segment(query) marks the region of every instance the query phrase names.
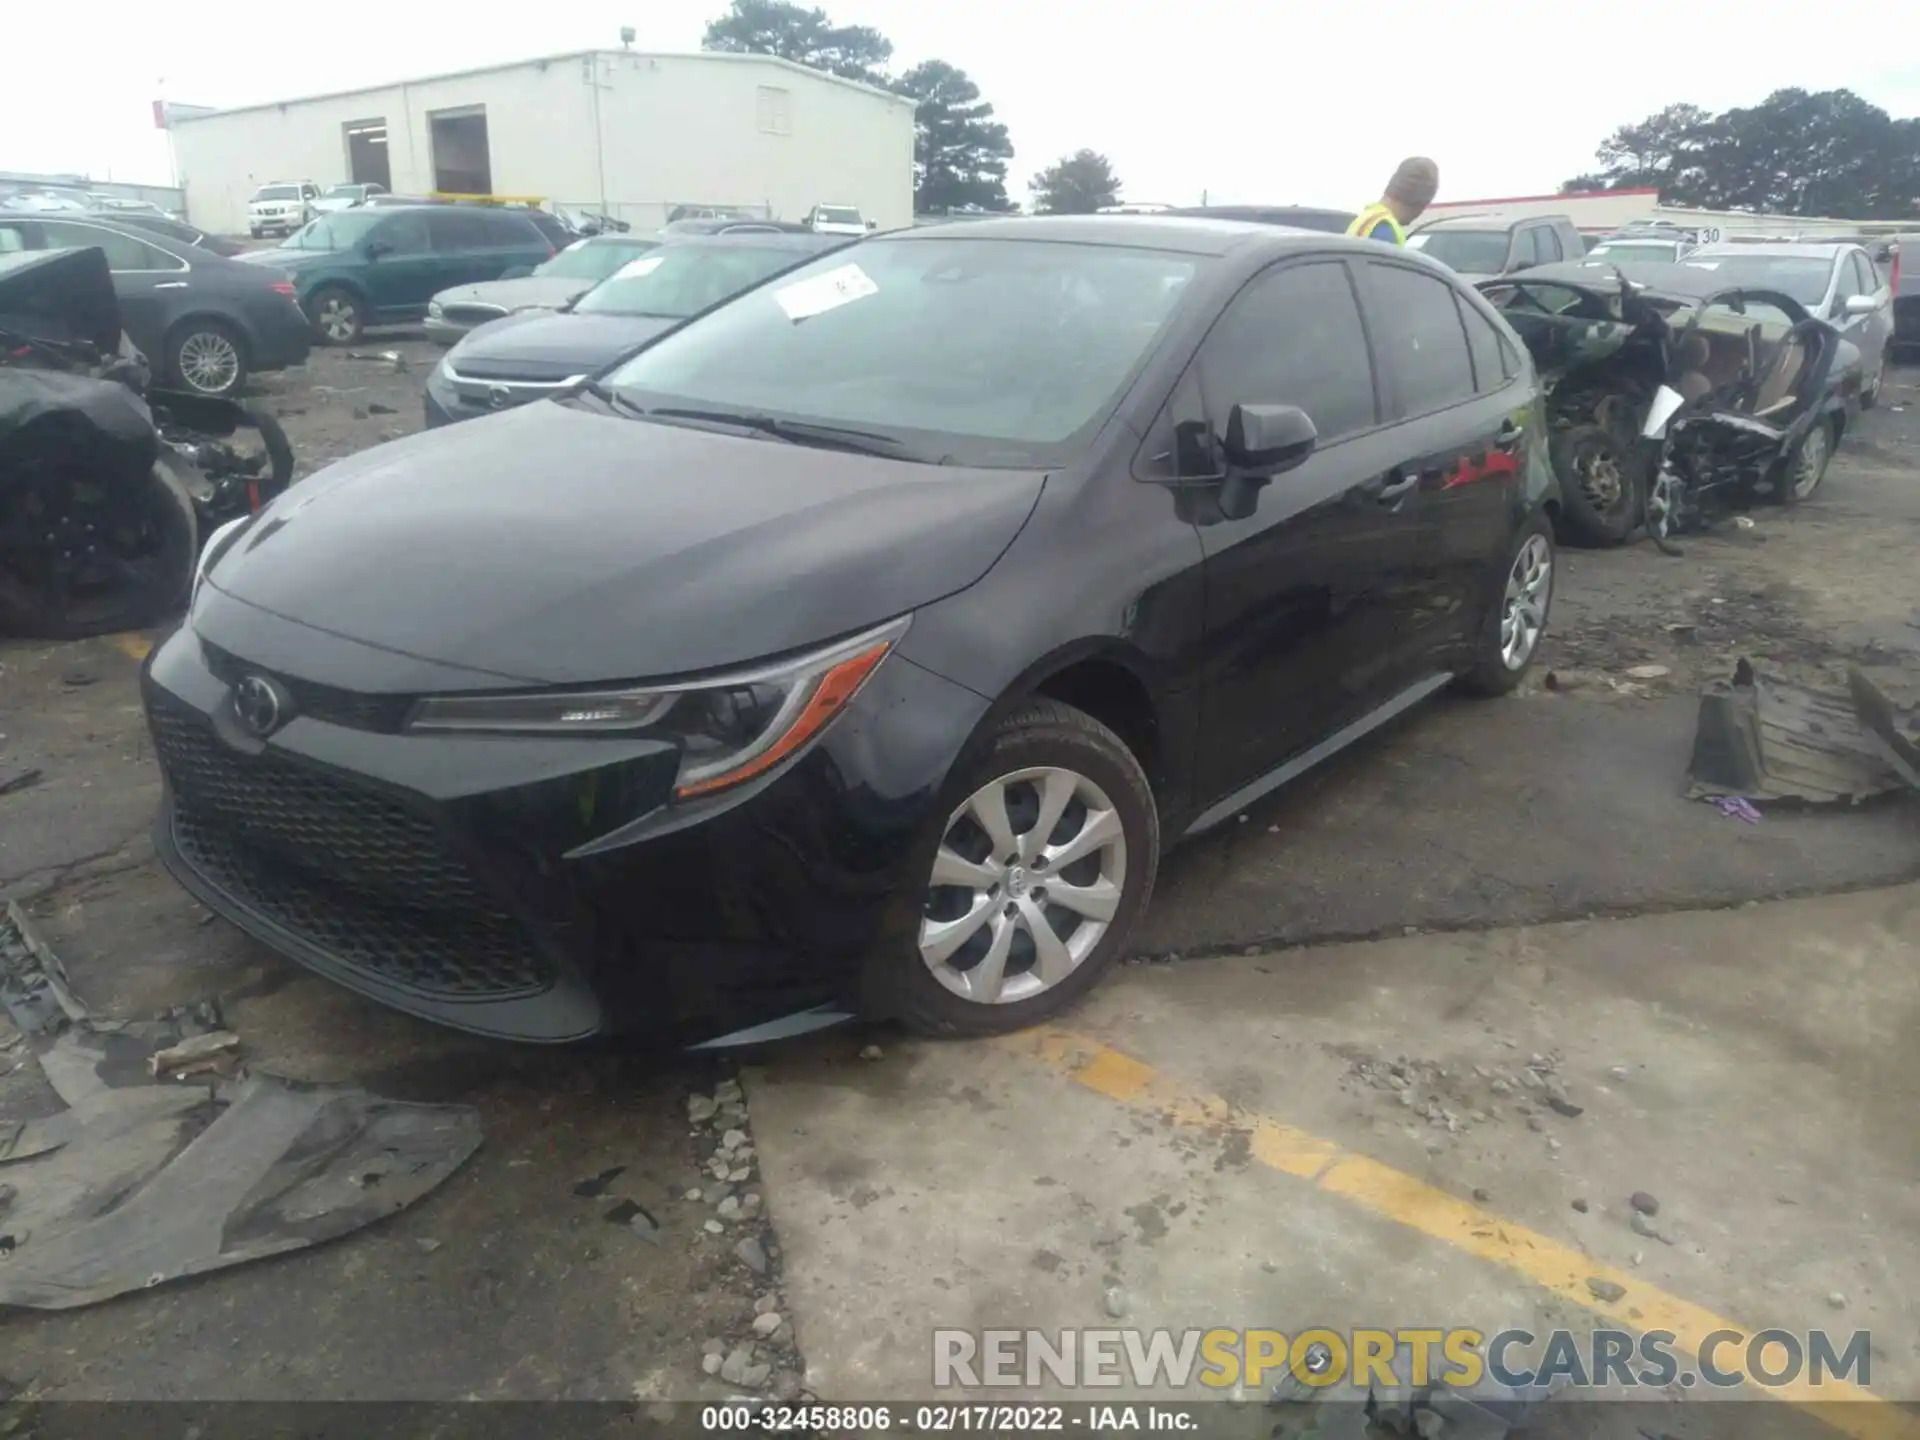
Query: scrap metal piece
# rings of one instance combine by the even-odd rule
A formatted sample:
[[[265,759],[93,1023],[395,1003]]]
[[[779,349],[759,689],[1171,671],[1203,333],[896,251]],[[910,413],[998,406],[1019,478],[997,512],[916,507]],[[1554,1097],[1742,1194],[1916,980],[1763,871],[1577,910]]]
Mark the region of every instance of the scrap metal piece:
[[[478,1115],[471,1107],[393,1102],[354,1087],[307,1085],[260,1074],[187,1086],[153,1082],[156,1061],[229,1056],[236,1041],[207,1006],[178,1010],[157,1022],[97,1022],[74,994],[57,955],[31,930],[17,905],[0,917],[0,999],[19,1024],[47,1079],[71,1108],[49,1119],[0,1125],[0,1173],[8,1190],[5,1264],[0,1266],[0,1304],[61,1310],[336,1238],[414,1203],[456,1171],[482,1142]]]
[[[1903,731],[1889,698],[1856,667],[1850,667],[1848,673],[1849,687],[1859,719],[1869,740],[1899,778],[1912,789],[1920,790],[1920,744]]]
[[[1688,798],[1703,799],[1731,796],[1759,802],[1794,801],[1813,804],[1856,803],[1895,790],[1901,779],[1863,727],[1851,698],[1757,676],[1748,660],[1740,661],[1732,681],[1717,684],[1702,695],[1689,776]]]

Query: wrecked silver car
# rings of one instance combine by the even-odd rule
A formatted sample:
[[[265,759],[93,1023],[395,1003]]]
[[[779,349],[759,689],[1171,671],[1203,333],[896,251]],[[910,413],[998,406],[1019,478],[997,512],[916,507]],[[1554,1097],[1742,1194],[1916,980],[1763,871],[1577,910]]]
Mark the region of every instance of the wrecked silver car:
[[[1813,318],[1797,301],[1779,292],[1729,288],[1709,268],[1682,264],[1636,267],[1632,276],[1579,265],[1549,266],[1479,284],[1530,351],[1542,376],[1564,509],[1560,521],[1570,537],[1598,544],[1620,543],[1644,523],[1657,544],[1718,514],[1763,500],[1792,504],[1813,492],[1858,402],[1861,358],[1831,325]]]

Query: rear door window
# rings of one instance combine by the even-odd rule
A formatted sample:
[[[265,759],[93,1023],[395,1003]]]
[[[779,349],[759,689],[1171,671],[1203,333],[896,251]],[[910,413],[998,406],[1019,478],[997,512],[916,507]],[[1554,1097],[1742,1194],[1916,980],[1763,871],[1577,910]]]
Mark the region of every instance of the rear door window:
[[[546,238],[538,223],[524,216],[510,213],[483,213],[482,217],[488,237],[485,243],[494,248],[516,248],[537,247],[545,242]]]
[[[1476,392],[1474,369],[1460,312],[1452,286],[1438,278],[1402,266],[1368,262],[1371,292],[1368,312],[1376,351],[1396,386],[1399,419],[1414,418],[1471,398]]]
[[[1199,354],[1199,375],[1203,401],[1216,435],[1224,435],[1227,414],[1234,404],[1295,404],[1311,416],[1323,445],[1374,425],[1378,416],[1372,368],[1359,305],[1345,264],[1337,259],[1284,266],[1255,278],[1242,290],[1210,332]]]
[[[371,237],[390,247],[388,253],[395,255],[409,255],[427,253],[431,249],[427,217],[417,212],[393,216],[375,230]]]
[[[1870,294],[1879,291],[1883,283],[1877,275],[1871,263],[1862,251],[1854,251],[1850,257],[1851,267],[1860,293]]]
[[[56,221],[42,223],[48,248],[97,247],[105,252],[110,270],[117,273],[181,269],[181,262],[128,235],[91,226]]]
[[[1493,325],[1462,296],[1456,294],[1455,299],[1467,338],[1476,391],[1485,394],[1502,388],[1518,370],[1509,348]]]
[[[449,207],[425,216],[433,250],[441,253],[488,249],[493,242],[485,215]]]

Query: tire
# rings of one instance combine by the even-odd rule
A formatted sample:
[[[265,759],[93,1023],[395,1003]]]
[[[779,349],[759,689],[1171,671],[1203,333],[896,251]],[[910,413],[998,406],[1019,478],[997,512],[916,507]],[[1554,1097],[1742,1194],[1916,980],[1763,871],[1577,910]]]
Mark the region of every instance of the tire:
[[[1159,816],[1145,772],[1118,735],[1085,713],[1053,700],[1034,700],[1002,720],[984,747],[959,766],[943,792],[934,829],[914,849],[929,884],[908,902],[915,913],[903,946],[885,946],[869,958],[863,988],[868,1012],[928,1035],[983,1036],[1018,1030],[1046,1020],[1077,1002],[1119,958],[1152,893],[1159,853]],[[1014,853],[1042,863],[1001,864],[986,830],[974,817],[997,789]],[[1062,805],[1050,834],[1063,837],[1050,846],[1038,840],[1039,808],[1050,794]],[[1065,867],[1044,868],[1048,851],[1061,851],[1091,836],[1107,836]],[[1046,976],[1033,926],[1051,931],[1054,974]],[[1059,892],[1070,883],[1102,920],[1059,903]],[[986,974],[998,951],[999,999],[988,1000]],[[930,883],[942,857],[955,884]],[[967,930],[939,930],[977,913]],[[979,999],[960,992],[982,986]]]
[[[354,343],[360,338],[365,326],[365,306],[358,296],[343,286],[327,285],[320,288],[309,298],[306,308],[317,340],[323,344],[342,345]]]
[[[247,339],[233,326],[217,319],[191,319],[176,327],[166,342],[165,361],[170,378],[188,393],[228,398],[241,392],[249,372]]]
[[[1634,474],[1635,456],[1611,431],[1596,425],[1581,425],[1556,433],[1551,444],[1552,467],[1560,481],[1563,515],[1572,537],[1589,544],[1611,546],[1623,543],[1637,523],[1637,487]]]
[[[151,552],[142,581],[77,605],[53,595],[0,568],[0,633],[52,640],[74,640],[147,626],[178,612],[189,597],[199,543],[198,523],[191,495],[163,460],[152,467],[150,483],[139,498],[147,513],[138,518]]]
[[[1783,461],[1771,491],[1772,501],[1783,506],[1794,506],[1808,500],[1818,491],[1830,466],[1836,444],[1836,422],[1829,415],[1807,429],[1795,451]]]
[[[1473,666],[1459,677],[1459,688],[1468,694],[1485,697],[1506,695],[1517,686],[1536,657],[1550,617],[1555,561],[1551,525],[1545,516],[1536,516],[1521,529],[1508,553],[1495,603],[1491,605],[1478,639]],[[1510,633],[1509,620],[1520,626],[1530,609],[1534,619],[1529,627]],[[1516,633],[1527,638],[1517,655],[1509,637]],[[1534,574],[1534,589],[1529,593],[1526,574]],[[1530,608],[1520,603],[1531,592],[1534,603]]]

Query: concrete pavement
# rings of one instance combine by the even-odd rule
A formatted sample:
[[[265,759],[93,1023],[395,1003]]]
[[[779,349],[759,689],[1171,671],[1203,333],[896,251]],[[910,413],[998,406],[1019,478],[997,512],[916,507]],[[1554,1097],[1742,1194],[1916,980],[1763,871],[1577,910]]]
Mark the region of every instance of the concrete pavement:
[[[930,1395],[931,1328],[1428,1326],[1673,1328],[1685,1344],[1714,1326],[1872,1329],[1874,1390],[1920,1398],[1920,1346],[1911,1297],[1920,1278],[1920,1197],[1911,1185],[1920,1146],[1908,1121],[1920,1096],[1920,1062],[1908,1040],[1920,1009],[1920,886],[1735,909],[1364,943],[1124,970],[1056,1030],[980,1045],[899,1042],[862,1062],[851,1038],[828,1035],[748,1069],[747,1086],[812,1388],[839,1399]],[[1659,1213],[1635,1232],[1628,1196],[1655,1195]],[[1617,1303],[1598,1301],[1588,1277],[1621,1284]]]

